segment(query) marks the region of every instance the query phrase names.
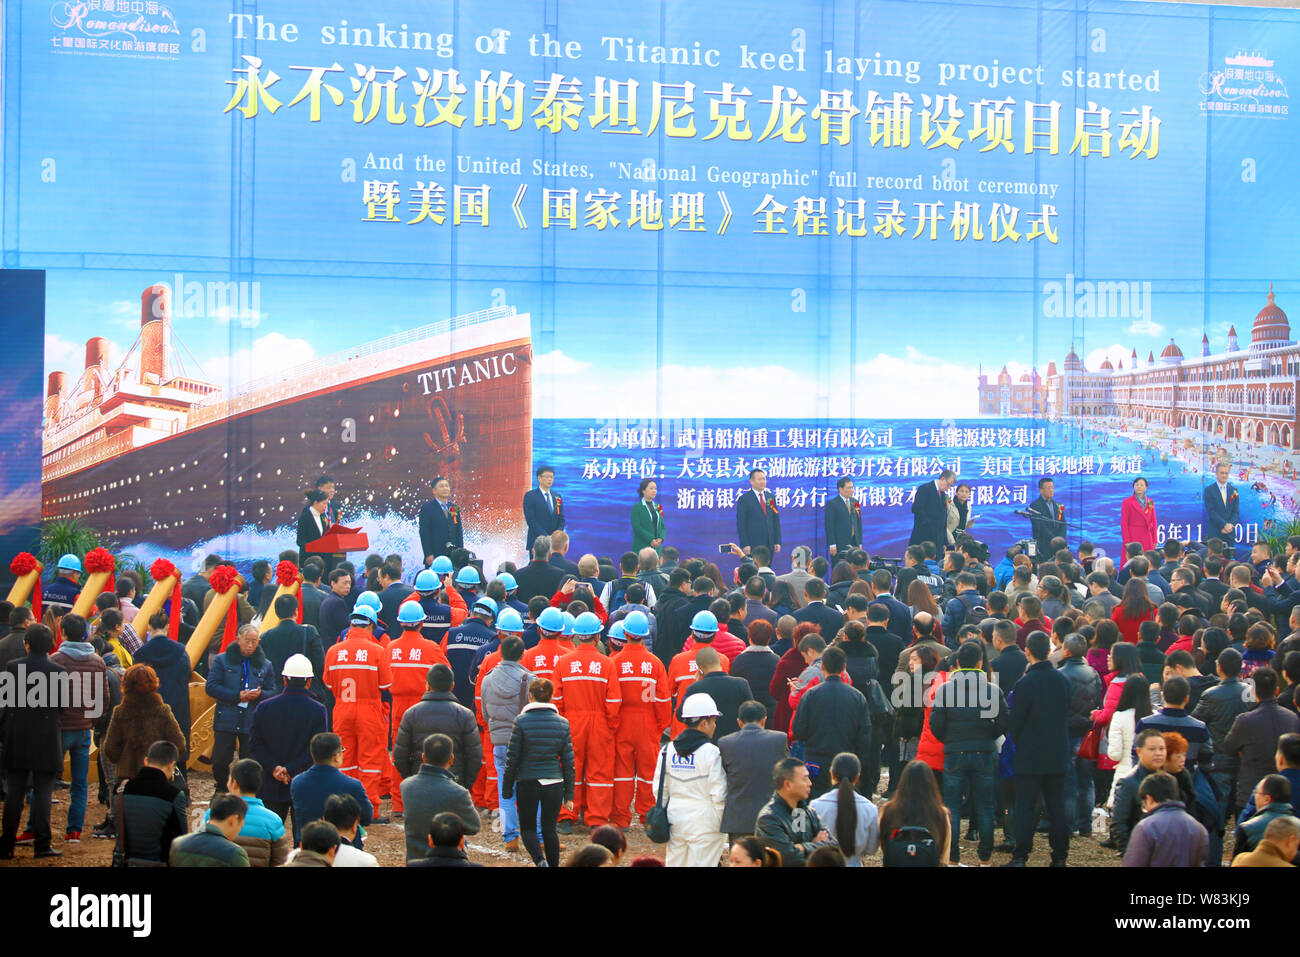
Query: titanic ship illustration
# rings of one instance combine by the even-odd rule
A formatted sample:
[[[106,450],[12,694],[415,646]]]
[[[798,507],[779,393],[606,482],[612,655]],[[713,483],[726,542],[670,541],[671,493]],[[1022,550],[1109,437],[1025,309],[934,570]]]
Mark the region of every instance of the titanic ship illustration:
[[[177,549],[239,529],[270,531],[296,520],[305,492],[322,472],[337,480],[337,504],[345,522],[359,511],[415,518],[435,475],[446,475],[478,527],[503,536],[522,533],[521,497],[529,484],[532,443],[532,358],[529,315],[500,307],[444,319],[327,356],[229,391],[205,380],[172,331],[170,286],[153,284],[142,293],[140,333],[117,368],[109,368],[107,339],[87,340],[84,370],[74,378],[61,370],[49,373],[42,459],[42,513],[45,520],[77,518],[117,542],[148,542]]]

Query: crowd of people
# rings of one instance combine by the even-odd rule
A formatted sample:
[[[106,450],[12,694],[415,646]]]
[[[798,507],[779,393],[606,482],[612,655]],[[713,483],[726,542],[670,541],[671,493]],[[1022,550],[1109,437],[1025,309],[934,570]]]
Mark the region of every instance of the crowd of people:
[[[830,560],[796,545],[782,575],[772,567],[777,549],[752,538],[735,547],[734,573],[665,545],[663,519],[644,484],[633,516],[639,550],[569,560],[569,534],[558,526],[533,537],[528,561],[487,570],[446,531],[460,523],[441,478],[425,566],[409,573],[399,556],[368,555],[363,565],[290,551],[277,558],[302,565],[301,597],[275,593],[269,561],[257,563],[237,602],[233,641],[216,633],[195,669],[167,610],[139,620],[140,583],[125,573],[86,618],[68,612],[81,588],[79,557],[66,555],[44,591],[46,612],[38,623],[27,605],[1,608],[0,669],[74,675],[87,689],[79,707],[5,707],[0,713],[5,795],[0,860],[29,844],[37,857],[58,856],[50,825],[51,793],[69,761],[70,799],[65,842],[80,842],[89,802],[88,767],[93,753],[106,817],[91,833],[115,841],[114,863],[130,866],[377,866],[363,845],[368,829],[401,823],[408,866],[472,866],[465,841],[491,826],[509,852],[538,866],[602,866],[622,861],[634,822],[665,850],[632,863],[674,866],[916,866],[1028,864],[1037,834],[1045,835],[1051,866],[1068,863],[1072,838],[1094,836],[1126,866],[1288,866],[1300,843],[1290,792],[1300,781],[1300,537],[1275,556],[1260,542],[1239,562],[1230,543],[1129,545],[1119,567],[1085,542],[1072,551],[1058,535],[1028,554],[1014,546],[994,565],[982,545],[963,533],[947,547],[925,538],[909,546],[900,564],[872,560],[862,546],[851,486],[841,485],[846,532]],[[190,685],[196,670],[213,702],[211,772],[190,769]],[[214,554],[183,585],[183,629],[214,599],[210,578],[224,562]],[[562,498],[541,482],[527,508],[531,528],[563,515]],[[190,782],[210,772],[215,791],[199,831],[189,831]],[[746,520],[772,527],[760,476]],[[272,608],[280,623],[260,627]]]

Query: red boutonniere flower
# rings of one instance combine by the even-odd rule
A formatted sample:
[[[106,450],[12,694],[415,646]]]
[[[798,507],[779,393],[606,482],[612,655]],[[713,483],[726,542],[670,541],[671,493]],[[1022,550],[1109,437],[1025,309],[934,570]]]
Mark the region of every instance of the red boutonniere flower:
[[[1145,509],[1148,513],[1153,511],[1154,507],[1154,503],[1149,497],[1146,501],[1146,505]]]
[[[656,508],[660,517],[663,518],[664,514],[662,505],[655,503]]]
[[[449,515],[453,524],[459,524],[459,511],[458,506],[453,505],[449,507]]]
[[[555,509],[558,516],[562,513],[562,498],[558,495],[554,495]]]
[[[855,515],[860,514],[860,503],[856,499],[852,501],[852,507]]]
[[[768,502],[768,506],[770,510],[773,515],[778,515],[779,513],[775,499],[771,498]]]
[[[1058,510],[1057,519],[1059,520],[1063,519],[1065,509],[1063,505],[1058,505]]]
[[[1237,492],[1233,491],[1229,496],[1229,501],[1233,501],[1237,500],[1238,496]]]

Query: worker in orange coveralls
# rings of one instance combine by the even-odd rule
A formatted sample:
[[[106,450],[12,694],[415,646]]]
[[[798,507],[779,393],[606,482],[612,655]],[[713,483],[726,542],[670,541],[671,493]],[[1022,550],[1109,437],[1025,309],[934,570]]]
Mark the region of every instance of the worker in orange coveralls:
[[[671,721],[668,735],[674,739],[687,727],[677,716],[681,702],[681,696],[687,687],[699,678],[695,656],[701,647],[711,644],[718,630],[718,619],[706,608],[696,613],[692,619],[688,639],[691,643],[690,647],[674,656],[669,663],[668,672],[671,697]],[[726,655],[720,655],[723,672],[729,673],[730,661]]]
[[[649,634],[649,620],[643,612],[633,611],[623,619],[625,646],[613,659],[621,689],[620,717],[615,742],[615,757],[612,824],[624,829],[630,825],[632,804],[635,791],[635,811],[644,824],[645,815],[655,802],[653,780],[661,736],[671,719],[670,687],[667,672],[661,661],[643,645]]]
[[[340,736],[345,749],[343,771],[361,781],[373,806],[379,809],[383,792],[381,785],[388,762],[387,742],[388,732],[383,699],[390,691],[392,683],[389,656],[373,636],[378,615],[371,607],[359,606],[352,611],[349,628],[342,639],[328,650],[322,680],[334,696],[333,731]]]
[[[389,649],[392,684],[391,729],[397,729],[407,709],[418,702],[427,689],[426,680],[428,669],[437,664],[449,665],[441,645],[424,637],[422,629],[426,619],[426,613],[418,600],[409,599],[400,606],[396,619],[403,629],[400,636],[390,643]],[[396,815],[404,812],[400,791],[401,776],[390,762],[390,790],[392,810]]]
[[[614,739],[617,732],[621,700],[620,684],[613,660],[597,651],[595,644],[603,629],[599,618],[593,612],[584,612],[576,617],[573,629],[578,645],[576,649],[560,658],[556,665],[554,703],[569,722],[574,754],[575,783],[573,805],[575,815],[585,815],[583,823],[593,828],[609,822],[613,801]]]

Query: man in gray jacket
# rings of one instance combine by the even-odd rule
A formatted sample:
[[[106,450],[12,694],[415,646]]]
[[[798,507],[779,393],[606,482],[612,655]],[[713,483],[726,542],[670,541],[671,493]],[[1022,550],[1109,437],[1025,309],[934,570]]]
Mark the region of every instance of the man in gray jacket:
[[[502,837],[508,851],[515,852],[520,848],[516,800],[512,797],[506,797],[502,787],[504,781],[507,749],[516,717],[528,703],[528,689],[535,676],[519,663],[524,651],[524,644],[521,636],[509,635],[500,642],[501,661],[482,678],[481,691],[481,713],[488,726],[493,752],[492,756],[497,772],[499,806],[502,823]]]
[[[402,781],[401,790],[405,816],[406,862],[428,857],[430,824],[435,815],[444,812],[454,813],[462,822],[464,835],[477,834],[481,828],[481,821],[467,789],[456,783],[451,770],[454,759],[453,740],[445,734],[433,734],[424,739],[422,750],[423,760],[418,773]]]
[[[734,842],[738,837],[754,833],[757,816],[772,794],[772,778],[774,766],[788,755],[787,736],[779,731],[765,730],[766,709],[759,701],[748,700],[739,707],[739,731],[719,738],[716,742],[720,752],[727,781],[727,794],[720,830],[728,834],[729,841]]]

